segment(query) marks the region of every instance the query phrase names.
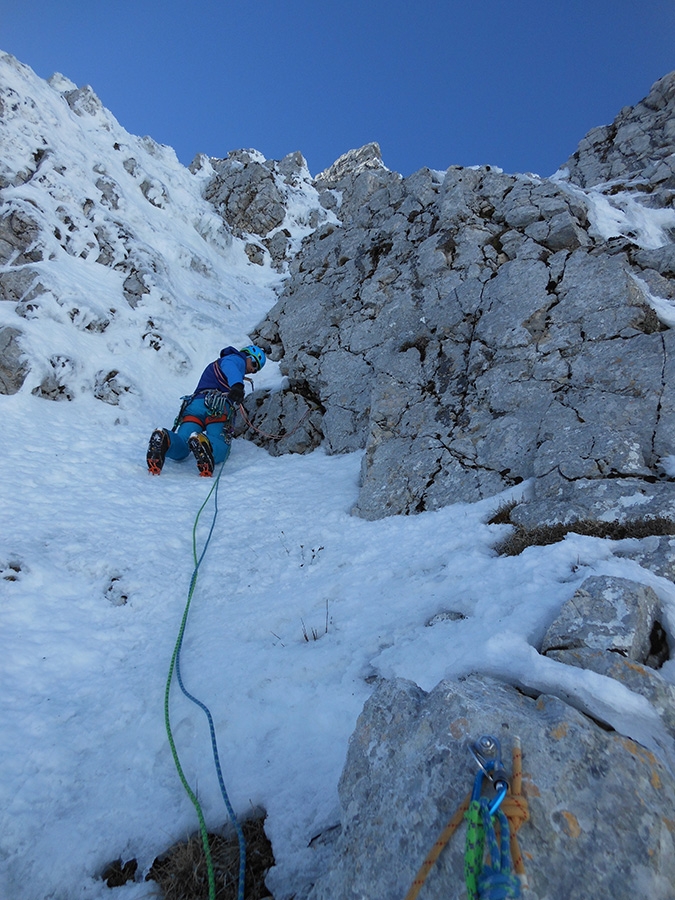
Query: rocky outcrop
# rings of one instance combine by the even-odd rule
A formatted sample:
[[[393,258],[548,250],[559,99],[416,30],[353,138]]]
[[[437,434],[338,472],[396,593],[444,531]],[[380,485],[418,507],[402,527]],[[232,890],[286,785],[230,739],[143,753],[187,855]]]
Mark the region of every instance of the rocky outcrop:
[[[662,261],[675,246],[662,230],[663,247],[650,251],[601,236],[593,226],[594,200],[566,180],[507,175],[489,168],[422,170],[405,179],[383,167],[375,144],[344,159],[316,182],[340,196],[340,226],[326,225],[307,238],[292,265],[284,293],[257,332],[279,358],[295,405],[303,401],[314,411],[313,430],[331,453],[365,448],[359,499],[355,511],[367,518],[433,509],[454,501],[472,501],[535,477],[537,498],[552,497],[582,480],[655,479],[663,475],[658,463],[675,446],[671,411],[673,338],[653,308],[652,287],[669,296],[674,275]],[[275,431],[271,418],[278,416],[279,398],[271,415],[263,397],[258,414],[263,430]],[[286,450],[283,440],[271,452]]]
[[[28,366],[20,345],[21,331],[10,326],[0,327],[0,394],[10,395],[18,392],[23,384],[28,370]]]
[[[351,739],[339,790],[342,814],[341,829],[328,870],[310,893],[311,900],[340,900],[357,896],[400,898],[405,897],[425,857],[471,787],[477,768],[467,746],[485,733],[499,737],[508,768],[515,735],[522,739],[524,776],[523,793],[528,802],[530,818],[518,834],[529,886],[522,896],[535,900],[569,896],[584,900],[611,896],[617,900],[633,900],[637,895],[670,900],[675,872],[675,828],[672,812],[675,795],[675,779],[653,754],[624,736],[604,730],[562,700],[546,694],[533,700],[494,680],[475,675],[459,683],[443,682],[427,695],[414,684],[400,680],[382,683],[367,703]],[[429,900],[464,897],[464,825],[442,853],[423,886],[423,896]]]
[[[659,605],[658,599],[652,588],[623,579],[604,576],[594,576],[585,580],[582,585],[562,607],[558,616],[545,635],[541,649],[542,653],[547,654],[554,650],[571,650],[580,648],[597,649],[620,654],[624,658],[645,663],[650,651],[652,634]]]
[[[327,212],[318,201],[308,205],[307,198],[316,192],[302,154],[298,152],[290,153],[280,161],[268,160],[256,150],[231,151],[225,159],[209,159],[199,155],[190,167],[195,172],[206,168],[210,172],[203,189],[204,197],[209,200],[234,234],[247,240],[246,251],[251,263],[262,265],[268,253],[274,268],[283,269],[294,249],[291,234],[297,230],[298,220],[309,232],[327,219]],[[294,218],[292,229],[287,218]]]
[[[428,694],[409,681],[382,681],[365,706],[352,737],[339,787],[341,822],[329,867],[310,895],[311,900],[360,896],[405,897],[424,859],[469,790],[478,770],[468,746],[486,733],[499,738],[508,775],[515,738],[523,742],[523,797],[527,800],[530,818],[517,833],[528,881],[522,895],[530,900],[558,897],[592,898],[611,896],[618,900],[643,896],[670,899],[675,871],[675,823],[672,813],[675,790],[672,763],[675,758],[675,689],[646,663],[659,610],[658,600],[652,589],[625,579],[595,577],[587,579],[561,610],[544,638],[541,652],[562,665],[561,672],[584,668],[607,680],[621,682],[616,688],[645,699],[660,727],[650,749],[595,719],[602,718],[600,703],[588,715],[584,701],[576,701],[567,677],[560,675],[561,691],[529,696],[494,679],[475,674],[459,682],[442,682]],[[464,898],[464,829],[462,825],[442,853],[422,888],[424,898]]]
[[[655,83],[647,97],[633,107],[624,107],[611,125],[597,127],[590,131],[580,143],[577,150],[565,165],[571,180],[585,188],[612,181],[621,182],[636,180],[642,184],[647,206],[651,205],[648,199],[655,193],[661,195],[659,205],[667,205],[663,191],[675,192],[675,120],[672,115],[675,101],[675,73],[670,73]]]

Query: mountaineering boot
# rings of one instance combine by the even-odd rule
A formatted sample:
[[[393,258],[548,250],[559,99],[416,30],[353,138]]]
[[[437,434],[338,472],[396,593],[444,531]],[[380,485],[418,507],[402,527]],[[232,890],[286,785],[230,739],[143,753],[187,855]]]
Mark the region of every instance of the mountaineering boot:
[[[149,443],[146,458],[148,469],[152,475],[159,475],[163,467],[167,451],[170,445],[170,440],[166,429],[158,428],[152,434]]]
[[[210,441],[205,434],[198,432],[194,432],[188,439],[188,445],[196,460],[200,476],[205,477],[212,477],[214,469],[214,462],[213,453]]]

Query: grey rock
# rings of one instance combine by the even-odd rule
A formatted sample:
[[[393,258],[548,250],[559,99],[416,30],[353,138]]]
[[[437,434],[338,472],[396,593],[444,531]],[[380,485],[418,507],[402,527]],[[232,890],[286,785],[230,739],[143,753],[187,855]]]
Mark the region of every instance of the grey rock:
[[[39,275],[29,266],[23,266],[19,268],[8,268],[0,273],[0,300],[22,303],[30,303],[35,297],[44,292],[44,288],[39,281]]]
[[[614,552],[617,557],[633,559],[642,567],[675,583],[675,537],[654,535],[645,538],[626,541],[616,548]]]
[[[283,222],[286,212],[283,195],[274,178],[274,166],[267,161],[261,163],[256,152],[238,151],[229,154],[225,159],[212,161],[215,174],[205,187],[204,194],[236,234],[252,234],[264,236]]]
[[[640,176],[650,162],[655,170],[649,173],[653,179],[655,172],[662,172],[667,179],[671,171],[669,165],[665,171],[655,164],[665,160],[672,156],[675,137],[673,126],[673,110],[675,106],[675,73],[669,73],[653,85],[648,96],[634,107],[627,107],[622,110],[611,125],[593,129],[581,142],[577,150],[565,165],[573,181],[585,188],[614,179],[628,179]]]
[[[32,262],[40,262],[43,258],[43,252],[39,244],[40,226],[37,220],[21,204],[8,204],[0,217],[0,265],[19,265]]]
[[[149,293],[151,289],[151,274],[146,270],[138,270],[133,268],[123,282],[123,289],[124,295],[127,301],[132,308],[136,308],[144,295]]]
[[[647,528],[650,521],[660,525],[660,520],[675,523],[675,482],[654,483],[638,478],[619,478],[599,479],[581,478],[570,480],[553,473],[536,481],[534,499],[517,505],[511,512],[511,522],[527,529],[542,527],[564,526],[574,530],[573,526],[585,522],[594,522],[601,526],[616,526],[615,537],[627,537],[626,529],[636,530],[642,524]],[[636,533],[632,536],[642,537],[650,532],[646,531],[641,535]]]
[[[102,111],[104,106],[89,84],[85,86],[64,92],[63,96],[70,107],[77,115],[82,116],[88,115],[93,116]]]
[[[9,395],[17,393],[21,388],[30,369],[26,356],[22,349],[20,341],[22,333],[19,329],[9,326],[3,326],[0,330],[0,394]]]
[[[508,770],[515,735],[523,740],[523,791],[528,801],[531,819],[518,831],[529,887],[524,896],[533,900],[573,897],[583,900],[612,896],[615,900],[634,900],[636,896],[670,900],[675,872],[675,850],[672,820],[675,785],[674,777],[652,754],[624,736],[604,730],[559,699],[545,695],[533,700],[489,678],[472,676],[459,683],[441,682],[429,695],[408,681],[381,682],[364,708],[350,742],[347,760],[339,784],[342,828],[326,873],[310,893],[311,900],[338,900],[356,897],[404,898],[422,862],[473,783],[476,767],[467,745],[483,734],[494,734],[500,741]],[[464,825],[442,853],[423,887],[424,898],[464,898]]]
[[[276,269],[281,270],[283,262],[287,259],[289,244],[290,233],[287,229],[281,228],[273,233],[270,237],[265,238],[263,242],[269,253],[272,261],[272,264]]]
[[[593,576],[586,579],[569,600],[564,603],[556,619],[547,630],[542,643],[541,651],[544,655],[553,650],[568,650],[582,648],[613,651],[640,663],[645,662],[650,651],[650,639],[659,608],[659,601],[652,588],[626,579],[609,576]]]
[[[248,258],[253,264],[261,266],[264,264],[265,254],[264,248],[257,244],[249,242],[245,246],[245,252]]]
[[[358,149],[349,151],[341,156],[327,169],[316,176],[317,185],[322,188],[332,188],[338,186],[347,177],[352,178],[361,172],[370,169],[384,169],[379,143],[372,142]]]
[[[119,187],[114,180],[107,176],[100,176],[96,182],[96,186],[101,193],[101,201],[102,205],[110,209],[115,210],[119,210],[120,191]]]
[[[321,429],[322,419],[316,403],[298,391],[288,396],[283,404],[279,403],[280,394],[263,391],[254,391],[246,400],[246,409],[255,434],[262,432],[271,455],[281,455],[285,453],[305,453],[310,452],[320,445],[323,439],[323,433]],[[245,434],[248,425],[243,422],[239,425],[239,434]],[[264,409],[264,413],[259,413],[260,408]]]

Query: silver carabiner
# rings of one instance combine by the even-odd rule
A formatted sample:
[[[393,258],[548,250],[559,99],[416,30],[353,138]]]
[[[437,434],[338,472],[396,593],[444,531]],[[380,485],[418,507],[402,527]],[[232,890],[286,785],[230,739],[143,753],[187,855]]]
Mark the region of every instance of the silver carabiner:
[[[470,750],[480,769],[474,785],[473,799],[477,799],[480,795],[481,785],[483,774],[491,781],[497,795],[490,807],[490,813],[494,814],[503,801],[508,791],[508,781],[501,757],[501,748],[499,740],[491,735],[483,735],[469,747]]]

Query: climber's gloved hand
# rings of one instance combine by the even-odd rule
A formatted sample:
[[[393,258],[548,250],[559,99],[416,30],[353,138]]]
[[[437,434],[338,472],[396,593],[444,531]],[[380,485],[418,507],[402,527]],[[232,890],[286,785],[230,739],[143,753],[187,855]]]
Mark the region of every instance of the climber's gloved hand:
[[[240,405],[244,399],[244,387],[243,383],[235,383],[229,390],[228,399],[231,403],[236,406]]]

